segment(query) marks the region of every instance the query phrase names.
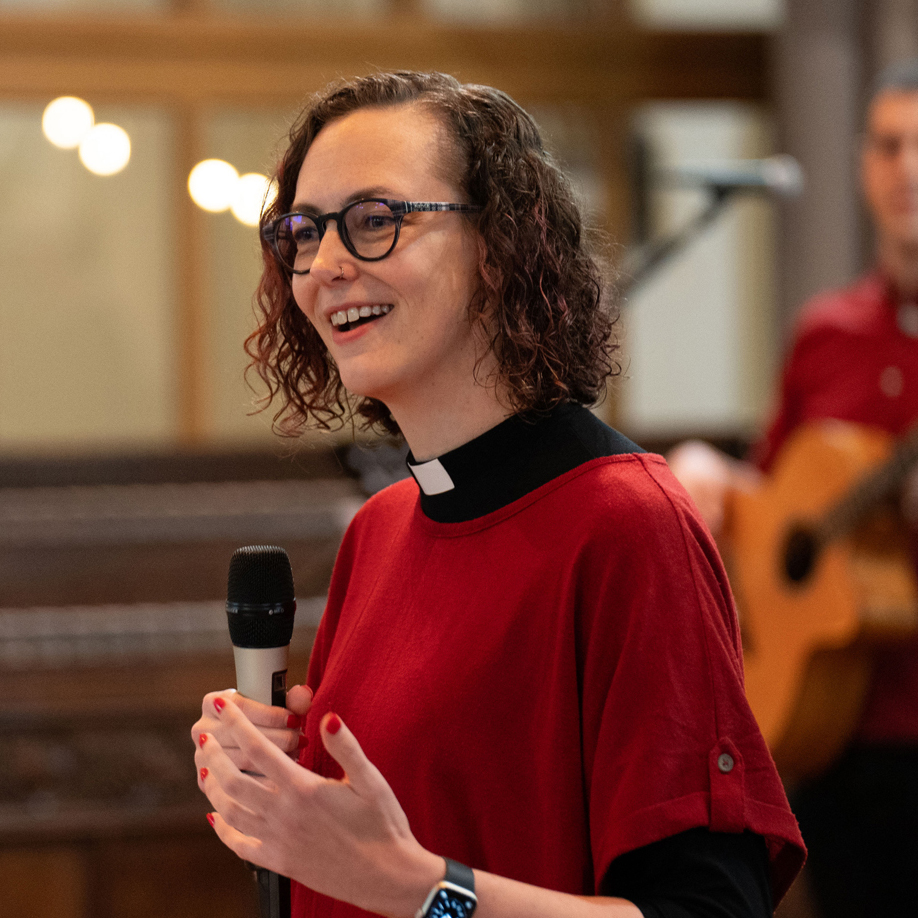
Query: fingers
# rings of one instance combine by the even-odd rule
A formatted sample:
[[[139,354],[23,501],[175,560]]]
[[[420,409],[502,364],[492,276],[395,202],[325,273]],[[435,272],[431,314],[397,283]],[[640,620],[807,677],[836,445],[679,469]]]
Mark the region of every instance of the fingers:
[[[206,695],[203,700],[202,705],[202,716],[192,727],[191,733],[192,739],[196,746],[198,745],[201,733],[212,733],[218,728],[218,722],[214,717],[214,709],[213,705],[214,701],[217,697],[224,698],[228,698],[235,694],[235,689],[226,689],[220,692],[213,692]]]
[[[246,697],[235,691],[232,695],[223,695],[223,693],[217,693],[226,700],[232,700],[252,724],[262,727],[277,729],[299,728],[301,724],[298,712],[286,708],[270,706]],[[296,717],[295,723],[291,720]],[[206,696],[210,699],[214,696]]]
[[[287,694],[287,708],[268,706],[236,693],[230,698],[246,716],[251,723],[259,727],[264,735],[280,749],[289,754],[296,754],[302,747],[303,736],[300,732],[312,702],[312,691],[306,686],[294,686]]]
[[[220,747],[215,738],[206,736],[205,743],[200,746],[195,758],[198,769],[198,786],[218,811],[222,813],[225,819],[236,828],[248,834],[255,834],[262,822],[266,806],[270,805],[275,789],[272,783],[259,776],[247,774],[239,771]]]
[[[262,844],[256,839],[242,833],[230,826],[218,812],[207,813],[208,821],[222,842],[239,857],[248,862],[261,867],[266,867],[261,858]]]
[[[278,746],[276,732],[260,728],[251,722],[245,714],[242,705],[229,704],[218,696],[213,699],[212,705],[213,715],[219,726],[214,735],[219,737],[219,744],[228,747],[238,747],[239,753],[247,768],[262,774],[280,783],[290,778],[289,768],[297,768],[287,754],[291,749]],[[293,749],[297,746],[299,733],[294,730],[285,730],[285,734],[293,738]],[[284,713],[285,709],[277,708],[273,710]],[[268,710],[267,706],[259,705],[261,709]]]
[[[258,866],[267,866],[263,861],[263,843],[256,833],[260,830],[261,826],[253,813],[241,807],[222,793],[215,775],[208,775],[204,769],[204,775],[199,781],[215,809],[207,815],[207,820],[222,842],[241,858]]]
[[[231,702],[252,723],[258,727],[267,738],[285,753],[294,754],[302,747],[300,729],[311,702],[311,691],[305,687],[300,687],[304,690],[294,694],[294,701],[301,713],[286,708],[269,706],[241,695],[234,688],[207,694],[202,704],[202,717],[193,725],[191,733],[193,742],[197,744],[202,733],[211,733],[218,737],[221,744],[228,750],[234,744],[226,734],[224,723],[218,715],[216,705]],[[247,767],[241,757],[235,756],[236,764],[240,767]]]

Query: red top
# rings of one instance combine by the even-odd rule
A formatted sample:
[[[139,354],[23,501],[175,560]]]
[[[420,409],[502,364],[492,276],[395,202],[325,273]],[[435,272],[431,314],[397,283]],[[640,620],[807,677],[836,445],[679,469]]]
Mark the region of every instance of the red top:
[[[719,832],[753,831],[767,839],[775,896],[780,899],[803,862],[803,846],[776,771],[744,696],[738,627],[727,581],[713,542],[687,496],[658,455],[627,454],[589,461],[497,511],[464,523],[435,523],[421,512],[415,482],[399,482],[369,500],[350,526],[339,551],[326,610],[311,658],[308,683],[316,690],[301,764],[327,776],[341,776],[318,737],[318,722],[329,709],[339,713],[391,785],[419,842],[434,852],[503,876],[575,894],[595,894],[608,865],[622,853],[700,825]],[[354,916],[363,912],[295,885],[293,916]]]
[[[879,273],[872,273],[845,289],[819,295],[805,306],[798,321],[794,343],[783,372],[778,407],[768,432],[753,453],[761,468],[768,469],[791,433],[802,423],[828,418],[873,426],[899,437],[918,419],[918,338],[907,317],[900,317],[898,297]],[[882,652],[857,737],[865,741],[918,743],[918,639],[908,644]]]

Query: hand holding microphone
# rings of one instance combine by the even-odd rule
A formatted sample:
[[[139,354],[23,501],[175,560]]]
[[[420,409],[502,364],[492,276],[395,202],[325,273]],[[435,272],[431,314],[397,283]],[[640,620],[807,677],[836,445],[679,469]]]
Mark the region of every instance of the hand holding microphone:
[[[238,769],[249,771],[253,770],[219,720],[213,716],[213,700],[218,697],[232,701],[267,738],[282,750],[292,755],[297,754],[300,722],[311,706],[311,691],[305,686],[293,686],[285,701],[281,687],[286,684],[287,657],[295,605],[292,575],[284,549],[267,546],[251,546],[236,551],[231,562],[227,595],[228,617],[236,662],[237,690],[227,689],[210,693],[204,699],[201,718],[191,730],[196,746],[202,733],[212,734]],[[280,613],[272,614],[271,609],[281,609]]]
[[[211,713],[216,699],[229,698],[266,737],[286,752],[294,754],[298,746],[300,718],[308,709],[311,696],[307,687],[291,694],[290,703],[296,703],[297,711],[283,710],[288,703],[286,688],[289,649],[296,606],[292,573],[286,551],[274,546],[249,546],[237,550],[232,557],[229,570],[226,610],[236,666],[237,693],[212,693],[205,698],[202,716],[191,732],[197,745],[202,745],[202,737],[212,735],[237,767],[252,773],[250,764],[228,736],[224,738],[219,719]],[[289,879],[259,868],[257,872],[261,918],[286,918],[289,914]],[[202,784],[207,775],[201,774]]]
[[[296,605],[291,565],[285,550],[274,546],[248,546],[234,551],[229,568],[226,610],[234,653],[238,692],[245,697],[276,707],[285,707],[289,649],[293,628]],[[290,879],[258,867],[256,871],[261,918],[287,918],[290,914]]]

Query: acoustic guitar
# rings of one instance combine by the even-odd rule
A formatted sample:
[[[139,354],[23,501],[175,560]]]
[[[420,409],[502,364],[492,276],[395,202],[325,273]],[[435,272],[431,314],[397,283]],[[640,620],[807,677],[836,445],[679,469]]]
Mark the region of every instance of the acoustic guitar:
[[[858,720],[869,684],[876,647],[905,638],[918,631],[918,594],[907,532],[896,506],[896,492],[918,457],[918,427],[894,450],[890,436],[872,429],[834,420],[800,427],[779,456],[773,474],[754,492],[735,491],[729,498],[722,549],[737,602],[743,639],[747,696],[782,776],[792,779],[814,775],[826,767],[843,748]]]

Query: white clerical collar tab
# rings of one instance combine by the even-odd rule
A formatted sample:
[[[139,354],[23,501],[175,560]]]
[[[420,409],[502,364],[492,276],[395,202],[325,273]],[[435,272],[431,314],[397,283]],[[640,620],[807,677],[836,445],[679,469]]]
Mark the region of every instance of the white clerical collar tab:
[[[424,494],[430,496],[446,492],[455,488],[454,482],[438,458],[415,465],[409,463],[408,467]]]

